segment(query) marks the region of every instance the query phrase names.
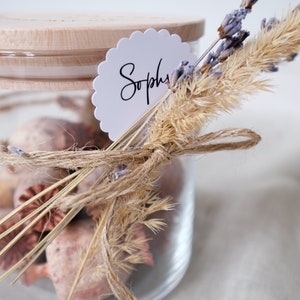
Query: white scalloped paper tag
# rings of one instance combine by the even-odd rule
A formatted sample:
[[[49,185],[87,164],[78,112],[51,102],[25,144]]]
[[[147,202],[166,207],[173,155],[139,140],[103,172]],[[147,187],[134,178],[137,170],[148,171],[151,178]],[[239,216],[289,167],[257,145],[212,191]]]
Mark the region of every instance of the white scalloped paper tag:
[[[98,76],[93,80],[94,93],[92,97],[92,102],[95,107],[94,115],[100,122],[101,129],[109,134],[109,138],[114,141],[124,133],[128,129],[167,92],[168,88],[166,82],[174,70],[182,60],[186,60],[190,62],[194,62],[196,58],[192,53],[190,47],[187,43],[183,43],[178,35],[170,33],[164,29],[157,31],[153,29],[148,29],[144,32],[136,31],[131,34],[130,38],[123,38],[118,42],[117,47],[109,50],[106,55],[106,60],[100,63],[98,67]]]

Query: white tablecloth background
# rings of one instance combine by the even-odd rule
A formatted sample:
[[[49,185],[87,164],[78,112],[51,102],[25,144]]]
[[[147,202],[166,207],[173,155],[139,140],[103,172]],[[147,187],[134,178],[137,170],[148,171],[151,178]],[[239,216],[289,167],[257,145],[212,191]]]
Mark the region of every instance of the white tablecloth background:
[[[196,157],[196,209],[193,252],[191,263],[185,277],[178,286],[166,299],[171,300],[293,300],[300,299],[300,137],[300,98],[299,94],[300,82],[299,73],[300,57],[294,62],[282,65],[278,73],[267,74],[273,85],[273,93],[260,92],[244,101],[240,109],[222,115],[207,126],[205,132],[231,127],[250,128],[261,135],[262,141],[255,147],[249,150],[213,153]],[[200,44],[203,50],[216,36],[216,29],[225,14],[238,6],[240,1],[197,0],[173,1],[154,1],[147,3],[140,1],[112,1],[108,4],[103,1],[90,1],[90,7],[97,9],[118,9],[126,11],[152,11],[167,10],[171,12],[186,12],[197,13],[206,19],[206,33]],[[245,23],[254,33],[259,29],[260,20],[264,17],[281,16],[288,8],[290,2],[294,7],[299,1],[276,0],[261,0],[255,6],[252,13]],[[48,291],[37,286],[33,289],[23,288],[18,284],[14,287],[10,287],[5,283],[0,283],[0,300],[54,299]],[[85,2],[84,9],[88,9],[85,1],[53,1],[45,2],[28,0],[25,9],[39,9],[43,7],[70,9],[76,10]],[[23,1],[15,0],[0,4],[3,11],[25,6]]]

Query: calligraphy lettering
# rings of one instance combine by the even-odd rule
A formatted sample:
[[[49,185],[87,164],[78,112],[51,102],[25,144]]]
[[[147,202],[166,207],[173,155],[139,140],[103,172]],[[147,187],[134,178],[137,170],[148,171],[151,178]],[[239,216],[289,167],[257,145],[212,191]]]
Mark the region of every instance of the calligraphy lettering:
[[[132,76],[135,70],[135,63],[127,63],[123,65],[120,69],[120,75],[128,81],[128,83],[122,87],[120,95],[123,101],[128,101],[132,99],[138,91],[142,90],[143,84],[146,88],[146,97],[147,105],[151,104],[150,103],[150,91],[152,88],[159,87],[160,84],[165,83],[170,80],[168,74],[163,77],[160,74],[160,67],[163,59],[160,59],[157,67],[155,77],[151,77],[150,72],[147,73],[145,78],[136,81],[132,79],[131,75]]]

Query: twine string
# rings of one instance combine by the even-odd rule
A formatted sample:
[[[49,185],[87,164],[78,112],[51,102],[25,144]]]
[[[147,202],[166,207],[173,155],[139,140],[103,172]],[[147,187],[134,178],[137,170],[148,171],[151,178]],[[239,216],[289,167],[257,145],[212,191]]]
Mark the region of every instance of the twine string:
[[[70,195],[61,198],[56,201],[58,207],[64,210],[91,204],[96,204],[133,192],[136,188],[151,172],[175,157],[184,155],[210,153],[218,151],[243,149],[247,149],[256,145],[261,140],[260,136],[253,131],[245,128],[239,129],[234,128],[232,129],[225,129],[198,136],[188,140],[183,144],[161,145],[151,149],[151,145],[145,145],[145,147],[138,149],[116,150],[74,151],[39,151],[26,153],[26,155],[20,156],[13,153],[0,152],[0,164],[9,167],[26,166],[30,168],[49,167],[56,167],[70,169],[105,167],[113,168],[123,164],[131,164],[131,172],[115,181],[110,182],[106,182],[84,192]]]
[[[87,167],[117,166],[124,163],[131,164],[129,163],[141,164],[147,160],[153,153],[155,149],[151,148],[151,145],[146,145],[145,147],[137,149],[129,149],[124,150],[114,149],[110,150],[68,151],[35,151],[26,153],[22,157],[13,153],[9,153],[3,149],[0,153],[0,165],[10,167],[15,167],[19,166],[32,168],[47,167],[54,167],[74,170]],[[170,158],[186,154],[196,154],[207,153],[225,150],[248,149],[257,144],[260,140],[260,136],[253,131],[248,129],[242,129],[231,128],[205,134],[188,140],[185,144],[166,146],[162,145],[157,147],[157,149],[165,149],[165,156],[170,156]],[[245,140],[224,142],[217,142],[218,140],[227,138],[245,138]]]

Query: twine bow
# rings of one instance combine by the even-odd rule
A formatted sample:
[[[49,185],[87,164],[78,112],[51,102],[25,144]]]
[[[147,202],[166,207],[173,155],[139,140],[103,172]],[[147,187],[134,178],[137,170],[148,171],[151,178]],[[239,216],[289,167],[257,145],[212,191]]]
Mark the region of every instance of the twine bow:
[[[225,129],[199,136],[180,145],[175,144],[171,145],[160,145],[155,148],[145,147],[138,149],[116,150],[68,151],[38,151],[27,153],[21,156],[15,154],[2,152],[0,154],[0,164],[13,167],[20,167],[20,166],[33,168],[46,167],[54,167],[75,170],[82,168],[92,168],[103,167],[113,169],[122,164],[131,164],[131,172],[115,181],[106,183],[99,188],[92,189],[82,193],[64,197],[58,202],[58,206],[62,209],[68,209],[84,205],[88,205],[96,202],[110,199],[133,192],[142,181],[153,171],[168,161],[176,157],[184,155],[208,153],[225,150],[247,149],[256,145],[261,140],[260,136],[253,131],[248,129]],[[225,139],[239,139],[236,141],[220,141]]]

